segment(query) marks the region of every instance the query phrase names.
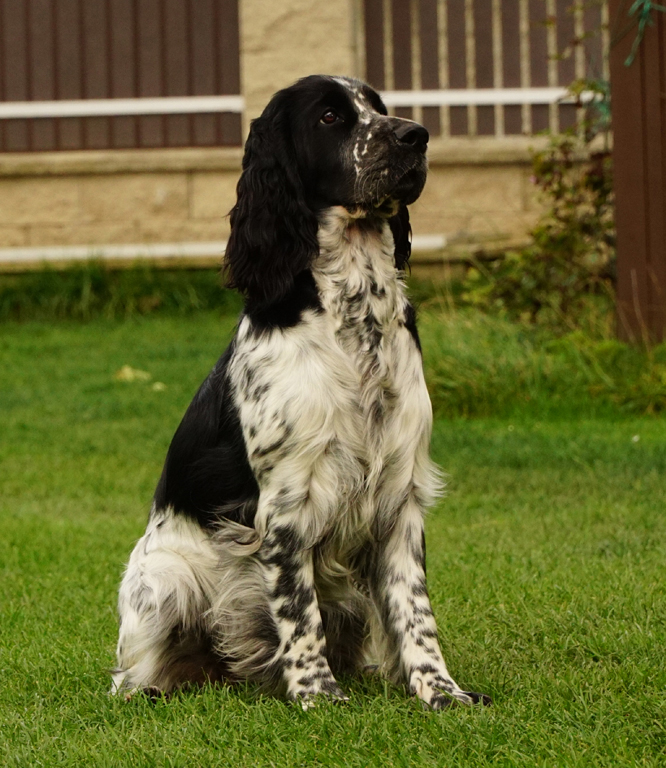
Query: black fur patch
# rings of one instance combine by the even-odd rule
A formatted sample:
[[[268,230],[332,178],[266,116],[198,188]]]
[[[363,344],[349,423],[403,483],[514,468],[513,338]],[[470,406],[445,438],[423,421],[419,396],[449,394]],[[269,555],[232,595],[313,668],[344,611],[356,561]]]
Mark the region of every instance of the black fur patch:
[[[397,214],[389,219],[389,223],[394,240],[395,246],[395,265],[398,269],[403,270],[407,268],[411,253],[411,226],[407,206],[402,205]]]
[[[312,310],[318,313],[323,311],[315,281],[310,270],[304,270],[294,278],[293,285],[285,296],[269,304],[248,300],[246,307],[246,313],[252,321],[252,334],[261,334],[277,328],[283,329],[296,326],[301,320],[303,312],[307,310]]]
[[[154,499],[157,510],[171,506],[175,511],[190,516],[205,528],[210,529],[223,517],[252,527],[259,493],[259,489],[249,463],[236,406],[231,395],[227,369],[234,347],[233,342],[200,388],[185,414],[172,440]]]
[[[410,302],[405,311],[405,326],[412,336],[420,352],[421,350],[421,345],[416,322],[416,311]]]

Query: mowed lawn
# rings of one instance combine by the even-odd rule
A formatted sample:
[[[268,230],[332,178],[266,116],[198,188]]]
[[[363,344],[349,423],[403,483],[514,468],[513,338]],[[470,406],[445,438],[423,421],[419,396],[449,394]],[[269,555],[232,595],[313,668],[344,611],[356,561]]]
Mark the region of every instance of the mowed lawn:
[[[537,408],[510,419],[436,420],[433,456],[448,471],[448,496],[431,513],[427,523],[429,584],[448,667],[462,686],[493,695],[494,707],[430,712],[381,679],[342,680],[352,699],[347,706],[324,705],[310,712],[261,696],[251,687],[202,689],[154,703],[140,697],[128,703],[107,696],[116,635],[115,599],[122,567],[143,527],[168,443],[189,400],[229,339],[235,319],[208,314],[189,318],[152,317],[135,321],[0,325],[0,764],[4,766],[478,766],[658,766],[666,763],[666,420],[653,417],[586,418],[580,409],[557,421],[541,419]],[[113,376],[125,364],[151,373],[151,381],[121,382]]]

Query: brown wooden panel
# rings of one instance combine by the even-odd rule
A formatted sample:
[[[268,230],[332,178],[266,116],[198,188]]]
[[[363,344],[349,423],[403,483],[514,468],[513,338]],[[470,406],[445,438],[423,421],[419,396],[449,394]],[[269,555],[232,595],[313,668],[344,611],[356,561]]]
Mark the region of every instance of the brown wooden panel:
[[[564,131],[572,129],[576,126],[578,120],[577,109],[576,105],[572,104],[562,104],[558,106],[559,131]]]
[[[196,114],[192,116],[192,144],[195,146],[212,146],[217,142],[219,123],[218,116],[214,114]]]
[[[54,18],[52,0],[32,0],[27,6],[27,55],[30,92],[29,97],[34,100],[50,100],[55,98],[55,63]],[[56,123],[51,119],[38,119],[29,122],[29,139],[30,149],[34,151],[48,151],[57,149]]]
[[[529,5],[530,37],[530,86],[535,87],[548,86],[548,68],[547,25],[548,15],[545,0],[530,0]],[[531,107],[532,133],[538,133],[549,129],[549,109],[547,105],[539,105]]]
[[[652,320],[655,331],[655,337],[663,341],[666,337],[666,235],[663,230],[666,225],[666,100],[665,96],[666,92],[666,19],[663,14],[658,14],[657,29],[659,41],[658,45],[660,66],[657,81],[661,98],[660,107],[660,123],[661,129],[659,139],[661,155],[661,201],[655,212],[653,217],[660,224],[662,233],[660,257],[652,263],[652,269],[656,280],[655,293],[658,308],[655,312]]]
[[[240,92],[238,17],[238,0],[0,0],[0,100],[38,100],[230,93]],[[241,138],[241,117],[235,114],[164,115],[45,119],[0,121],[0,151],[130,147],[239,145]]]
[[[467,88],[466,64],[467,59],[466,48],[466,31],[464,2],[448,2],[447,34],[449,79],[449,88]],[[450,117],[450,129],[451,135],[468,135],[468,107],[451,107],[449,111]]]
[[[571,0],[556,0],[557,28],[558,74],[558,85],[567,86],[575,79],[575,43],[576,37],[573,10]]]
[[[166,96],[181,96],[190,94],[190,53],[189,20],[186,4],[183,0],[164,0],[165,8],[165,39],[164,43]]]
[[[55,82],[56,99],[79,99],[83,97],[82,50],[81,32],[82,26],[79,10],[79,0],[57,0],[55,7]]]
[[[186,115],[167,115],[165,118],[165,142],[166,146],[178,147],[179,146],[187,146],[191,144],[190,116]]]
[[[76,150],[83,147],[83,133],[82,118],[59,118],[55,120],[58,149],[65,150]]]
[[[55,120],[45,118],[30,121],[30,129],[31,133],[30,144],[30,149],[34,151],[52,151],[58,148],[57,144],[56,127]]]
[[[441,135],[441,122],[440,107],[423,107],[422,112],[421,123],[428,131],[431,137],[433,137]]]
[[[659,38],[659,72],[658,79],[661,102],[660,118],[661,128],[659,139],[661,150],[661,209],[656,211],[655,216],[660,223],[662,227],[666,226],[666,99],[664,95],[666,91],[666,20],[661,12],[658,16],[657,27]],[[663,341],[666,337],[666,236],[663,236],[661,243],[661,257],[651,265],[657,282],[655,293],[662,314],[656,314],[654,321],[656,328],[655,336]]]
[[[137,0],[137,56],[138,78],[138,95],[142,97],[155,97],[162,96],[164,92],[162,65],[163,61],[162,48],[162,3],[158,0]]]
[[[509,88],[521,87],[520,36],[520,9],[519,0],[502,0],[502,50],[503,86]],[[522,108],[517,105],[504,106],[504,133],[508,135],[522,134]]]
[[[585,34],[584,47],[586,67],[586,77],[593,79],[601,78],[603,71],[603,50],[601,32],[602,17],[601,14],[601,5],[598,3],[587,3],[584,10],[584,26]]]
[[[545,0],[530,0],[529,4],[530,58],[530,85],[533,87],[548,86],[548,63],[547,30],[548,15]]]
[[[630,68],[623,65],[633,43],[633,33],[618,40],[611,50],[611,77],[613,96],[611,100],[614,135],[614,186],[616,202],[617,250],[617,297],[620,335],[625,338],[641,339],[646,328],[649,297],[647,276],[647,237],[648,225],[645,195],[646,181],[644,154],[645,118],[641,95],[641,62],[644,50],[641,46],[638,59]],[[617,18],[620,6],[627,6],[620,0],[611,0],[611,22]]]
[[[364,5],[365,47],[366,69],[365,75],[367,82],[376,89],[381,90],[385,88],[384,24],[384,13],[382,0],[365,0]]]
[[[217,52],[215,48],[215,31],[213,23],[213,0],[197,0],[190,4],[191,65],[192,69],[191,79],[192,95],[208,95],[216,93],[215,71],[216,67]]]
[[[465,106],[454,106],[449,108],[450,134],[453,136],[468,135],[469,129],[468,108]]]
[[[216,4],[218,37],[216,53],[216,60],[221,66],[221,71],[219,77],[219,92],[223,94],[240,94],[240,53],[238,6],[238,0],[217,0]],[[238,140],[240,143],[240,133]]]
[[[394,89],[399,90],[411,90],[413,85],[412,64],[412,38],[411,9],[409,0],[392,0],[391,4],[392,20],[392,34]],[[399,117],[413,119],[413,109],[409,107],[395,108],[395,114]]]
[[[532,133],[536,134],[544,131],[548,131],[550,127],[549,106],[541,104],[532,106],[531,109]]]
[[[466,64],[466,31],[464,2],[449,2],[448,7],[447,40],[448,46],[449,88],[467,88]]]
[[[220,140],[222,145],[229,146],[239,146],[242,141],[242,123],[240,114],[232,113],[224,113],[219,116],[220,134]]]
[[[519,105],[508,105],[504,107],[504,131],[506,135],[519,135],[523,133],[522,112],[522,107]]]
[[[643,136],[646,189],[647,249],[647,273],[645,277],[648,295],[647,322],[652,338],[662,340],[666,327],[666,131],[664,120],[666,113],[666,94],[664,74],[664,55],[666,51],[666,28],[662,14],[656,14],[655,26],[647,30],[642,45],[641,75],[643,82]]]
[[[111,135],[110,118],[106,117],[87,117],[83,121],[84,147],[88,149],[105,149],[111,147]]]
[[[11,119],[2,121],[4,129],[4,150],[9,152],[16,151],[27,151],[31,149],[29,141],[29,125],[27,120],[23,119]]]
[[[421,89],[439,89],[440,85],[439,70],[439,45],[438,22],[438,7],[437,0],[420,0],[419,7],[419,28],[421,72]],[[422,123],[433,137],[441,134],[440,111],[439,107],[425,107],[422,111]]]
[[[54,63],[54,42],[53,27],[54,21],[52,0],[33,0],[28,6],[30,12],[28,18],[28,48],[27,52],[30,75],[30,91],[29,98],[36,100],[50,100],[55,98]]]
[[[22,101],[30,98],[28,79],[27,42],[27,23],[26,6],[24,0],[4,0],[2,8],[2,39],[0,48],[2,52],[2,63],[4,71],[4,91],[3,98],[8,101]]]
[[[110,139],[112,148],[132,148],[138,146],[138,141],[137,118],[134,116],[118,116],[109,118],[110,124]]]
[[[119,98],[129,98],[137,96],[137,76],[136,61],[137,47],[135,37],[136,32],[134,6],[133,0],[109,0],[109,11],[110,39],[111,96]],[[116,129],[114,124],[114,134]]]
[[[494,88],[493,34],[492,29],[492,0],[474,0],[473,8],[475,41],[475,57],[476,79],[475,88]]]
[[[514,88],[521,86],[520,37],[520,0],[502,0],[502,57],[503,87]]]
[[[107,0],[86,0],[82,4],[82,35],[83,41],[82,56],[84,80],[83,85],[83,92],[84,98],[108,98],[112,93],[110,60],[111,44],[111,31],[109,19],[109,5]],[[97,136],[97,129],[90,123],[90,131]]]
[[[475,30],[475,48],[476,88],[491,88],[495,85],[494,76],[492,17],[492,0],[474,0],[473,10]],[[477,135],[495,135],[495,125],[494,106],[478,106],[477,111]]]
[[[0,24],[1,30],[0,51],[3,74],[3,100],[20,101],[30,98],[27,49],[27,30],[28,22],[25,4],[20,0],[2,0]],[[30,147],[30,133],[28,120],[10,120],[4,122],[4,137],[3,146],[5,151],[28,151]]]
[[[493,106],[487,105],[477,106],[477,135],[495,135],[495,111]]]
[[[139,146],[147,148],[154,148],[164,146],[164,125],[162,115],[145,115],[139,117],[137,126],[139,138]]]

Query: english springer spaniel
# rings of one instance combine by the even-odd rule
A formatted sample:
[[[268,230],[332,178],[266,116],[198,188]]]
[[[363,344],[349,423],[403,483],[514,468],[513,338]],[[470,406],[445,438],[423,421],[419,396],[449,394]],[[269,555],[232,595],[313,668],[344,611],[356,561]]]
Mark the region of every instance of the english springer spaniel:
[[[437,710],[452,702],[489,703],[489,697],[460,689],[444,666],[426,586],[423,517],[441,487],[438,472],[428,456],[432,414],[424,377],[414,310],[405,296],[404,269],[410,254],[408,205],[418,199],[426,180],[428,131],[416,122],[389,116],[380,96],[362,81],[312,75],[277,93],[250,128],[225,260],[231,284],[245,295],[245,307],[232,342],[196,394],[171,442],[145,533],[132,552],[119,593],[120,632],[112,690],[130,695],[136,691],[167,692],[191,682],[251,680],[270,685],[308,709],[317,699],[346,700],[334,676],[375,667]]]

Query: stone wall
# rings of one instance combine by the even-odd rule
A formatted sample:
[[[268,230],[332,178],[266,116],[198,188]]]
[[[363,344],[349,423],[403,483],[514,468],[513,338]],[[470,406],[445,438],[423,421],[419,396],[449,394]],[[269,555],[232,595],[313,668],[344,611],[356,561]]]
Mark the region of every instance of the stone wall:
[[[228,234],[228,223],[225,216],[235,201],[235,188],[240,171],[241,151],[237,149],[130,150],[107,152],[84,152],[0,155],[0,247],[25,247],[165,242],[169,243],[225,240]]]
[[[169,243],[225,240],[229,232],[226,215],[234,203],[241,158],[240,149],[190,149],[0,155],[0,248],[119,243]],[[421,199],[412,206],[412,224],[416,235],[443,235],[448,239],[469,235],[483,239],[516,239],[525,233],[538,211],[530,181],[529,155],[526,142],[480,139],[432,144],[429,178]]]

